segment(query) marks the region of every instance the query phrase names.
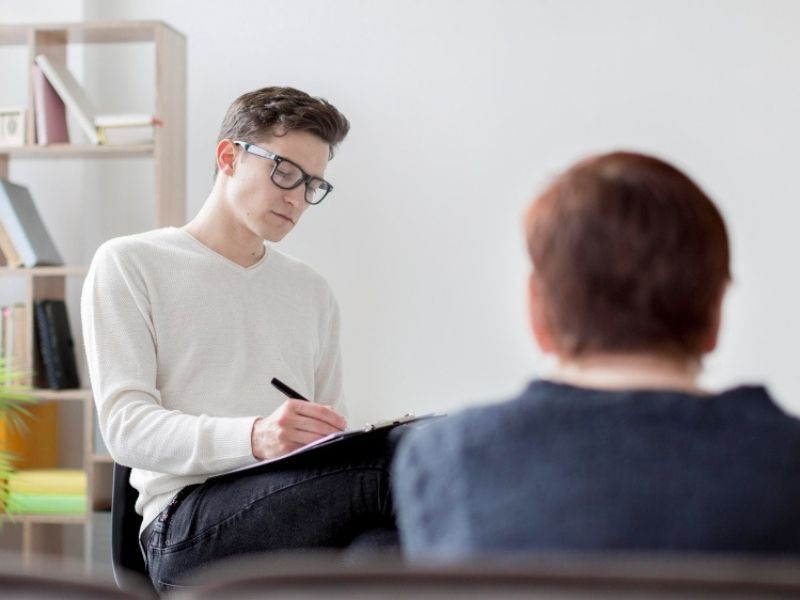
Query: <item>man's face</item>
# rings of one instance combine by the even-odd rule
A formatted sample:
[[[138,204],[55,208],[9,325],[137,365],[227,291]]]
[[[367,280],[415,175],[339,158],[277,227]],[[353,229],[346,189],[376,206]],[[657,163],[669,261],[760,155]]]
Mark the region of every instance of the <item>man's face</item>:
[[[248,153],[241,146],[236,146],[235,171],[228,184],[228,202],[238,222],[260,238],[269,241],[278,242],[295,226],[306,209],[310,206],[305,200],[306,187],[304,183],[289,191],[277,186],[270,177],[275,164],[272,160]],[[327,143],[312,134],[301,131],[291,131],[285,135],[272,137],[252,142],[260,147],[297,164],[309,175],[323,178],[329,157],[329,147]]]

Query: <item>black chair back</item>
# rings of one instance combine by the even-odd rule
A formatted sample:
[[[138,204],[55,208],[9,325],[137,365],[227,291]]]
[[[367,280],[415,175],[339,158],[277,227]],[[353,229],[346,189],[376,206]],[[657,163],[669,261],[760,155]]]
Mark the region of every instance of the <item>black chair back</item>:
[[[135,510],[135,503],[138,497],[138,493],[130,484],[129,480],[131,472],[131,468],[115,463],[113,467],[112,501],[111,516],[112,544],[112,566],[115,580],[120,589],[129,591],[142,589],[142,576],[146,576],[146,569],[139,545],[139,532],[142,522],[142,518]]]

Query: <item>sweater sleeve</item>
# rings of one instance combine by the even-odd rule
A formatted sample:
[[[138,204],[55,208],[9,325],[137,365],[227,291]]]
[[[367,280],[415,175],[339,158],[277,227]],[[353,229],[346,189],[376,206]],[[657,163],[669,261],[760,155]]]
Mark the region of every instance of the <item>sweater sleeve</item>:
[[[83,287],[81,301],[82,326],[89,373],[101,432],[114,461],[131,467],[175,475],[204,475],[222,472],[254,462],[251,447],[251,430],[256,417],[218,417],[188,414],[164,408],[157,384],[157,341],[145,279],[130,257],[132,249],[116,247],[112,241],[101,247],[94,257]]]
[[[329,405],[342,415],[346,416],[342,378],[342,362],[340,344],[340,310],[332,292],[328,290],[328,300],[327,321],[325,330],[321,336],[320,349],[315,372],[315,400]]]

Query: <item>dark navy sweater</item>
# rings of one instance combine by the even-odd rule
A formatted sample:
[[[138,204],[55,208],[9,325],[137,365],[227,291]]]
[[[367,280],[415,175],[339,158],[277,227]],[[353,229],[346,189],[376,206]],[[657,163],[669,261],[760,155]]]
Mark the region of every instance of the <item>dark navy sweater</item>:
[[[393,489],[403,549],[408,557],[466,558],[484,554],[552,550],[680,550],[793,553],[800,552],[800,421],[781,412],[762,387],[740,387],[711,397],[660,391],[612,392],[586,389],[534,380],[520,397],[504,403],[470,409],[410,431],[401,442],[393,467]]]

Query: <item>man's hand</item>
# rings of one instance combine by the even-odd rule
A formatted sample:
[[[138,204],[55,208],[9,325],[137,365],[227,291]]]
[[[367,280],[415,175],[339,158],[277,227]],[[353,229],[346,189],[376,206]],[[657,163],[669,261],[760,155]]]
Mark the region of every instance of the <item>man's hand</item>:
[[[254,457],[260,460],[277,457],[297,449],[309,443],[335,432],[345,430],[346,420],[330,407],[301,400],[288,400],[267,417],[258,418],[254,424],[251,436],[251,446]]]

